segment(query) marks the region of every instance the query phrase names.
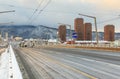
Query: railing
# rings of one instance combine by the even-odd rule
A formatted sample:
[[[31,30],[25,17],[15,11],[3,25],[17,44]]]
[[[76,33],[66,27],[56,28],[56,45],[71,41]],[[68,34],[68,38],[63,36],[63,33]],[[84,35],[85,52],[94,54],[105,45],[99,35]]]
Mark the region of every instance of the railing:
[[[9,57],[9,79],[23,79],[22,76],[22,74],[19,67],[16,59],[15,54],[11,45],[10,45],[8,49]]]

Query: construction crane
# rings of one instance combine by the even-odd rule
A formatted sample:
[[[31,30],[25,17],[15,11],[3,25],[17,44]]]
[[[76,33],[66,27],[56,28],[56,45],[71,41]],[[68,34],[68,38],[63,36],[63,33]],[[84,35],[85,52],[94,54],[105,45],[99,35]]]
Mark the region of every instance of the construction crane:
[[[98,34],[97,27],[96,17],[83,14],[79,14],[81,13],[77,14],[79,15],[87,17],[92,18],[94,19],[95,27],[96,37],[96,41],[98,45],[99,42]]]

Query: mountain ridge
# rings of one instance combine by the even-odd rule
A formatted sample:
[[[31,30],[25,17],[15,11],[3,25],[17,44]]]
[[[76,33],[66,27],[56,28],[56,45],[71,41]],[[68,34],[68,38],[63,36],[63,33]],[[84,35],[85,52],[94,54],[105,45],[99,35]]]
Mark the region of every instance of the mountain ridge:
[[[9,37],[12,36],[16,37],[17,36],[25,38],[24,39],[28,38],[26,39],[33,38],[48,39],[53,39],[57,38],[57,33],[58,29],[53,27],[50,27],[42,25],[35,26],[33,25],[8,25],[4,26],[0,26],[0,31],[2,34],[2,36],[5,36],[5,33],[8,32],[9,33]],[[99,39],[101,40],[105,39],[102,37],[104,37],[104,33],[103,32],[99,32]],[[115,38],[116,40],[119,39],[120,35],[120,33],[115,33]],[[92,33],[92,39],[95,40],[96,34],[94,30]],[[67,31],[67,37],[71,36],[70,35],[69,36],[70,32],[68,28]],[[74,32],[74,30],[71,31]]]

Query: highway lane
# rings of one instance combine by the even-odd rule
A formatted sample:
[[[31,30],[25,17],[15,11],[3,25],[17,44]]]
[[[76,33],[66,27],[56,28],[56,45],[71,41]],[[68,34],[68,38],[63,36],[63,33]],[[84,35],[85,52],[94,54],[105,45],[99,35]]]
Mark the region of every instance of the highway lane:
[[[57,52],[55,51],[63,53],[68,53],[72,55],[76,54],[82,56],[86,58],[86,57],[91,59],[103,61],[115,64],[120,65],[120,61],[119,63],[120,59],[120,52],[105,51],[97,50],[87,50],[83,49],[71,48],[72,49],[64,48],[42,48],[42,49],[50,51],[50,50],[53,51]]]
[[[110,63],[110,61],[114,62],[114,61],[119,62],[117,57],[117,61],[115,58],[113,61],[112,60],[114,57],[115,56],[119,56],[119,53],[117,53],[113,54],[112,52],[109,54],[106,51],[105,53],[101,52],[103,54],[108,55],[113,55],[111,54],[115,55],[107,58],[111,59],[109,58],[113,57],[112,58],[111,60],[101,58],[99,56],[98,60],[96,57],[89,55],[91,56],[84,56],[84,54],[81,55],[81,51],[82,53],[87,52],[94,54],[92,53],[96,53],[96,51],[90,51],[84,50],[84,51],[80,49],[75,50],[67,49],[55,49],[47,48],[42,49],[26,48],[20,48],[22,49],[18,49],[24,58],[34,71],[33,74],[35,75],[36,79],[119,79],[120,77],[120,65],[118,64]],[[100,56],[102,56],[101,54]]]

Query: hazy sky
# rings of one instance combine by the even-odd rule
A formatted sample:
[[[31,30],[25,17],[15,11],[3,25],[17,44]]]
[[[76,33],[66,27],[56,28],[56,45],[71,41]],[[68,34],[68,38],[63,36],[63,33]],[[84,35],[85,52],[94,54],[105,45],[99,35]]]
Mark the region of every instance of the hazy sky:
[[[80,17],[84,18],[84,22],[90,22],[94,23],[94,21],[93,19],[85,17],[78,15],[78,13],[94,16],[98,17],[97,18],[98,27],[98,31],[103,31],[104,27],[104,25],[108,24],[112,24],[116,26],[115,28],[116,32],[120,32],[120,15],[120,0],[51,0],[51,1],[48,6],[44,9],[45,6],[49,0],[14,0],[0,0],[0,11],[11,10],[16,10],[16,12],[12,13],[10,13],[0,14],[0,23],[5,23],[13,21],[15,25],[16,24],[20,24],[24,25],[28,24],[39,25],[45,25],[51,27],[58,27],[58,23],[63,23],[72,25],[73,28],[74,24],[74,19]],[[30,17],[34,14],[33,13],[38,6],[42,1],[42,4],[38,9],[32,18]],[[43,9],[43,11],[39,14],[39,12]],[[93,31],[94,29],[94,24],[93,25]]]

